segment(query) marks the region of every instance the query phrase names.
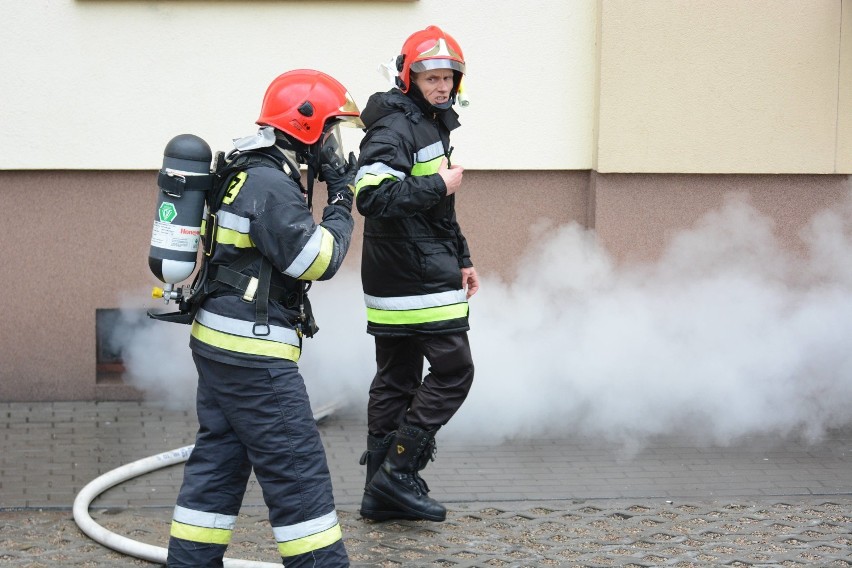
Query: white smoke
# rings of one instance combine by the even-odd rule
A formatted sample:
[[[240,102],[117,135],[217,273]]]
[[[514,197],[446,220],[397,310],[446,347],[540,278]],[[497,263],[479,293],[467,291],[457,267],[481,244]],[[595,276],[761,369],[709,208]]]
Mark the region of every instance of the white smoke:
[[[852,217],[848,203],[841,212],[824,212],[814,218],[802,235],[809,252],[804,259],[784,250],[774,237],[772,223],[742,199],[730,198],[722,208],[705,216],[694,228],[675,236],[658,262],[617,268],[591,234],[577,226],[539,227],[536,245],[525,257],[515,282],[487,282],[472,308],[474,332],[470,335],[477,367],[475,388],[446,432],[502,437],[580,433],[634,445],[654,435],[676,433],[721,445],[750,434],[795,435],[817,440],[827,429],[852,422],[852,255]]]
[[[518,275],[510,282],[482,274],[482,289],[471,301],[471,340],[477,375],[468,400],[442,433],[442,437],[496,442],[513,437],[584,434],[634,446],[653,436],[672,433],[689,435],[707,443],[725,444],[756,433],[817,440],[829,429],[852,422],[852,200],[836,210],[822,212],[801,232],[806,254],[794,254],[782,247],[774,236],[772,223],[741,198],[732,198],[693,227],[673,238],[657,262],[619,267],[595,239],[595,234],[576,225],[556,226],[544,223],[534,228],[533,244],[520,262]],[[349,268],[328,282],[316,282],[311,294],[321,333],[306,343],[300,365],[315,407],[325,401],[346,401],[365,413],[367,393],[375,368],[372,339],[368,336],[358,274]],[[192,405],[195,374],[188,348],[188,326],[152,322],[141,325],[125,345],[124,357],[129,381],[147,391]]]
[[[121,316],[113,334],[112,343],[121,354],[125,369],[124,382],[143,392],[147,399],[159,402],[171,409],[194,409],[196,381],[197,376],[189,347],[189,326],[156,321],[148,318],[137,298],[144,297],[144,291],[133,297],[125,298]],[[169,312],[177,310],[173,304],[165,305],[157,304],[153,312]]]

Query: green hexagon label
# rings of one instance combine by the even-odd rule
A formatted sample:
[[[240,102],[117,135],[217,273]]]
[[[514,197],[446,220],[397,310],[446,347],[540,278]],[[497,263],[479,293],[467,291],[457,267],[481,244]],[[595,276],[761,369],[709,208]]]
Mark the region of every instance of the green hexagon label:
[[[167,202],[163,202],[159,208],[159,219],[164,222],[170,223],[177,217],[177,212],[175,207],[173,203]]]

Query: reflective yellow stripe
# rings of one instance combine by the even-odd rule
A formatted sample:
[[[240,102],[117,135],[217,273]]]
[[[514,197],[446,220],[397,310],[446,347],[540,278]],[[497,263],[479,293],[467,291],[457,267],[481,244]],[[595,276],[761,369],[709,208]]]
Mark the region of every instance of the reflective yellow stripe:
[[[278,543],[278,548],[280,555],[284,558],[306,553],[328,546],[342,539],[342,531],[339,523],[326,530],[312,535],[285,542]]]
[[[367,318],[369,322],[381,324],[414,324],[443,321],[460,318],[467,317],[469,312],[469,305],[466,303],[459,303],[459,304],[414,310],[395,310],[391,311],[371,308],[367,308]]]
[[[437,173],[440,167],[441,161],[444,157],[443,155],[426,162],[418,163],[414,164],[411,171],[411,176],[423,176]]]
[[[255,246],[253,242],[248,234],[224,228],[220,226],[216,229],[215,239],[217,243],[232,245],[238,248],[250,248]]]
[[[197,320],[192,323],[191,335],[202,342],[216,347],[235,352],[272,357],[298,362],[300,355],[300,349],[294,346],[273,341],[236,336],[214,330],[202,325]]]
[[[305,280],[315,280],[321,277],[330,265],[334,244],[334,239],[331,233],[323,227],[318,227],[322,232],[322,238],[319,252],[315,260],[308,268],[298,279]]]
[[[201,527],[181,523],[176,521],[172,521],[170,533],[171,536],[185,540],[202,543],[225,545],[229,544],[232,534],[232,530]]]
[[[385,174],[377,175],[368,173],[356,184],[354,193],[357,197],[358,192],[365,187],[374,187],[379,185],[384,181],[389,179],[394,180],[398,179],[397,177],[391,174]]]

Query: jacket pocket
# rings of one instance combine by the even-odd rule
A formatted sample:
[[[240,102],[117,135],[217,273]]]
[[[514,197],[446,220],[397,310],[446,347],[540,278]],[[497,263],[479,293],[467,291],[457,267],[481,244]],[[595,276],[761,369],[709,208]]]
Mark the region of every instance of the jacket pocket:
[[[422,279],[423,283],[430,288],[445,290],[449,286],[455,289],[461,289],[461,273],[455,248],[452,243],[441,241],[415,241],[416,248],[419,253]]]

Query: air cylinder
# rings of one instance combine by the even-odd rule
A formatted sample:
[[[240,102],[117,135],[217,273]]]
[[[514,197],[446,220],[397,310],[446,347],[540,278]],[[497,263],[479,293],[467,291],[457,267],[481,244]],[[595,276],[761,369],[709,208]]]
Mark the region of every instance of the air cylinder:
[[[155,211],[149,255],[149,267],[157,278],[167,284],[176,284],[190,277],[196,266],[206,197],[212,186],[214,177],[211,171],[212,152],[209,145],[200,137],[190,134],[182,134],[171,139],[164,150],[163,164],[158,176],[158,199]]]

